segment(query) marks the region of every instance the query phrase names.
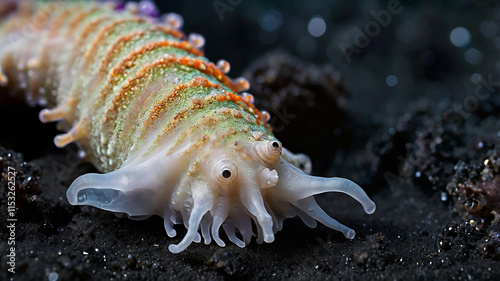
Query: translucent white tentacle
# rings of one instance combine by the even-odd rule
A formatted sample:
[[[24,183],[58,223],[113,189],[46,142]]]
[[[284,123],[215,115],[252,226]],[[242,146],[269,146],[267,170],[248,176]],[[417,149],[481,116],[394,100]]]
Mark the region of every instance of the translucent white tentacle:
[[[267,201],[264,201],[265,207],[267,211],[270,215],[272,219],[273,223],[273,232],[275,233],[278,231],[281,224],[279,221],[278,217],[275,215],[270,205]]]
[[[234,224],[240,233],[242,237],[245,244],[245,246],[249,244],[253,235],[251,218],[248,213],[244,212],[243,213],[243,208],[234,208],[230,214],[232,223]]]
[[[355,231],[349,228],[332,218],[322,210],[320,206],[318,205],[313,197],[310,197],[299,200],[295,205],[307,214],[316,220],[320,222],[326,226],[335,230],[342,232],[346,238],[351,239],[355,238]]]
[[[305,224],[310,228],[315,228],[317,225],[317,221],[302,212],[298,212],[297,214],[301,219],[304,223]]]
[[[216,209],[212,211],[213,221],[211,230],[212,236],[214,240],[219,246],[223,247],[226,245],[225,244],[221,238],[220,240],[219,231],[219,230],[222,225],[226,219],[229,211],[229,204],[226,203],[227,200],[223,197],[220,197]]]
[[[169,245],[168,249],[173,253],[178,253],[182,251],[188,247],[193,241],[196,242],[196,240],[201,241],[201,238],[198,232],[201,220],[205,214],[212,208],[213,204],[213,199],[211,195],[209,187],[207,185],[200,182],[195,182],[193,189],[193,208],[190,214],[188,224],[188,230],[186,234],[180,243],[176,245]]]
[[[241,248],[243,248],[245,247],[245,243],[234,234],[236,234],[235,229],[236,229],[234,225],[226,223],[225,222],[222,226],[228,237],[230,241],[234,243],[236,245]]]
[[[349,180],[341,178],[325,178],[310,176],[305,174],[300,170],[283,159],[277,167],[278,173],[280,178],[277,186],[283,190],[284,194],[287,194],[290,202],[309,197],[318,194],[328,192],[341,192],[350,196],[359,202],[363,207],[366,213],[371,214],[375,211],[376,207],[375,203],[371,200],[360,186]]]
[[[266,209],[263,200],[262,195],[260,191],[257,186],[253,185],[249,185],[247,186],[243,186],[240,195],[240,199],[243,204],[247,209],[254,217],[259,231],[259,235],[266,243],[270,243],[274,241],[273,225],[273,221]]]
[[[177,233],[176,232],[173,227],[173,224],[167,216],[165,216],[164,221],[164,226],[168,236],[171,238],[175,237]]]
[[[200,243],[201,241],[201,235],[197,232],[195,232],[195,235],[193,241],[195,243]]]
[[[208,245],[211,243],[210,228],[211,224],[207,221],[210,221],[209,214],[205,214],[204,218],[203,218],[200,226],[202,234],[203,239],[205,244]]]

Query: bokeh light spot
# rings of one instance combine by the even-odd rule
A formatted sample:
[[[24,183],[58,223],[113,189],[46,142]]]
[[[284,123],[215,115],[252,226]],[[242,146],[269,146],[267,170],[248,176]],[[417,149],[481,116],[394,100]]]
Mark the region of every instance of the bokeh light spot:
[[[281,13],[279,11],[272,9],[273,10],[269,10],[266,12],[264,14],[261,18],[260,23],[261,28],[266,31],[271,32],[277,31],[282,25],[283,23],[283,17]]]
[[[458,27],[454,29],[453,29],[450,34],[450,40],[453,45],[457,47],[464,47],[468,45],[470,43],[471,39],[471,35],[469,31],[466,28],[462,27]]]
[[[398,80],[397,76],[393,75],[388,75],[386,78],[386,83],[389,87],[393,87],[397,85],[398,84]]]
[[[311,19],[308,24],[308,30],[311,35],[315,37],[319,37],[323,35],[325,33],[326,29],[326,22],[321,17],[317,16],[316,16],[312,18]]]
[[[481,52],[475,48],[471,48],[467,50],[464,55],[466,61],[471,64],[475,65],[480,63],[482,61],[483,57],[483,56],[482,52]]]

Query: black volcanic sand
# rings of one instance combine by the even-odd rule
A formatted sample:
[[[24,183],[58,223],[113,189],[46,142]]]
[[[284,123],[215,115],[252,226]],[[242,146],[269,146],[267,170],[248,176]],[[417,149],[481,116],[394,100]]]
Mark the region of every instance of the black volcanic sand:
[[[311,230],[296,218],[287,220],[273,243],[259,245],[254,241],[243,250],[228,242],[224,249],[216,245],[193,244],[178,255],[167,250],[169,244],[179,242],[186,231],[182,226],[176,227],[178,237],[171,239],[165,233],[162,219],[155,217],[141,222],[117,218],[114,214],[90,207],[72,207],[66,200],[65,192],[73,180],[81,174],[97,171],[89,164],[79,163],[74,145],[64,149],[56,149],[51,141],[57,132],[54,124],[41,124],[38,120],[39,108],[34,108],[4,97],[0,98],[0,166],[4,190],[0,194],[1,243],[4,250],[8,239],[6,186],[8,165],[17,169],[16,275],[8,274],[8,251],[1,251],[0,279],[33,280],[167,280],[325,280],[500,280],[500,129],[498,84],[483,88],[477,105],[459,113],[452,108],[471,99],[477,86],[470,78],[475,72],[486,80],[499,81],[497,36],[500,32],[500,9],[488,1],[453,1],[427,4],[402,2],[405,9],[366,47],[349,64],[338,50],[339,42],[352,40],[352,27],[363,27],[371,20],[370,9],[381,10],[386,3],[360,5],[325,2],[314,5],[296,1],[278,4],[244,1],[225,14],[224,22],[219,21],[211,2],[203,4],[188,2],[164,9],[181,13],[185,19],[185,30],[200,32],[207,38],[206,54],[214,61],[222,57],[235,64],[231,76],[242,73],[251,81],[257,107],[271,112],[277,135],[285,146],[313,156],[315,175],[346,177],[359,183],[377,204],[377,212],[366,216],[358,203],[343,194],[327,194],[316,196],[320,205],[334,218],[356,230],[357,236],[352,240],[345,239],[342,234],[322,226]],[[328,25],[325,35],[315,40],[316,52],[307,52],[295,44],[307,31],[305,27],[312,15],[323,15]],[[282,12],[285,24],[271,35],[279,38],[274,42],[260,28],[258,15],[271,8]],[[464,26],[471,32],[472,40],[468,47],[460,49],[450,44],[449,33],[456,26]],[[463,57],[470,46],[482,52],[483,59],[476,64],[467,63]],[[396,87],[387,87],[384,77],[395,74],[400,79]],[[294,117],[277,119],[276,111],[281,113],[285,110]],[[266,52],[275,47],[281,47],[279,51]]]

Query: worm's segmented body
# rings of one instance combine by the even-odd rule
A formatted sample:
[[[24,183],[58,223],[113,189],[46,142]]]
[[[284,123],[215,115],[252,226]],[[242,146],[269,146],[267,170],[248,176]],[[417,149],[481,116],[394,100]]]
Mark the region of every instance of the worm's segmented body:
[[[183,251],[192,241],[200,242],[199,229],[207,245],[213,239],[221,246],[225,245],[218,235],[221,226],[231,241],[242,247],[249,243],[253,233],[251,219],[256,223],[259,242],[272,242],[284,219],[298,215],[309,227],[314,227],[317,220],[350,238],[354,237],[354,231],[338,223],[323,212],[312,196],[319,193],[334,191],[347,193],[360,202],[368,213],[375,211],[375,205],[357,185],[347,179],[310,177],[303,172],[311,171],[308,156],[288,152],[273,135],[267,122],[269,114],[255,109],[251,94],[239,94],[250,87],[245,79],[232,80],[225,75],[229,70],[229,64],[223,60],[215,64],[208,61],[201,50],[204,40],[200,35],[193,34],[188,37],[178,30],[181,20],[174,14],[168,15],[165,25],[125,10],[116,12],[112,5],[47,3],[33,10],[26,6],[2,25],[0,41],[0,84],[16,95],[23,93],[27,102],[48,107],[39,114],[42,122],[57,121],[67,133],[55,137],[55,144],[60,148],[74,141],[84,150],[87,159],[105,174],[88,174],[77,178],[66,193],[71,204],[94,206],[140,219],[158,214],[165,219],[165,228],[169,236],[175,236],[174,224],[183,223],[189,231],[179,245],[170,245],[169,250],[173,252]]]

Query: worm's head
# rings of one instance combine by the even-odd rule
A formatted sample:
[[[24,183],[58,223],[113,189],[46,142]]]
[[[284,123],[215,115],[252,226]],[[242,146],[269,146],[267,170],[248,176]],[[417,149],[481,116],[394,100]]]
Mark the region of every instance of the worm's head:
[[[88,174],[76,179],[67,193],[70,204],[91,205],[103,209],[126,214],[131,218],[142,219],[152,215],[159,215],[163,217],[166,231],[171,238],[177,235],[173,224],[184,224],[188,231],[182,240],[169,246],[170,251],[176,253],[184,250],[193,242],[200,242],[202,236],[207,245],[213,240],[220,246],[226,246],[220,236],[220,228],[224,230],[229,240],[241,248],[249,244],[252,236],[256,233],[258,243],[273,241],[275,233],[282,228],[284,219],[298,216],[310,227],[315,227],[318,221],[331,228],[342,232],[347,238],[352,239],[356,233],[327,215],[316,202],[313,195],[329,192],[344,192],[360,202],[367,213],[374,213],[375,204],[358,185],[348,179],[314,177],[307,174],[311,167],[309,158],[301,154],[294,154],[283,148],[281,143],[273,138],[254,140],[246,138],[233,138],[230,143],[215,140],[207,142],[205,146],[192,146],[185,150],[170,154],[158,153],[146,161],[130,164],[108,174]]]

